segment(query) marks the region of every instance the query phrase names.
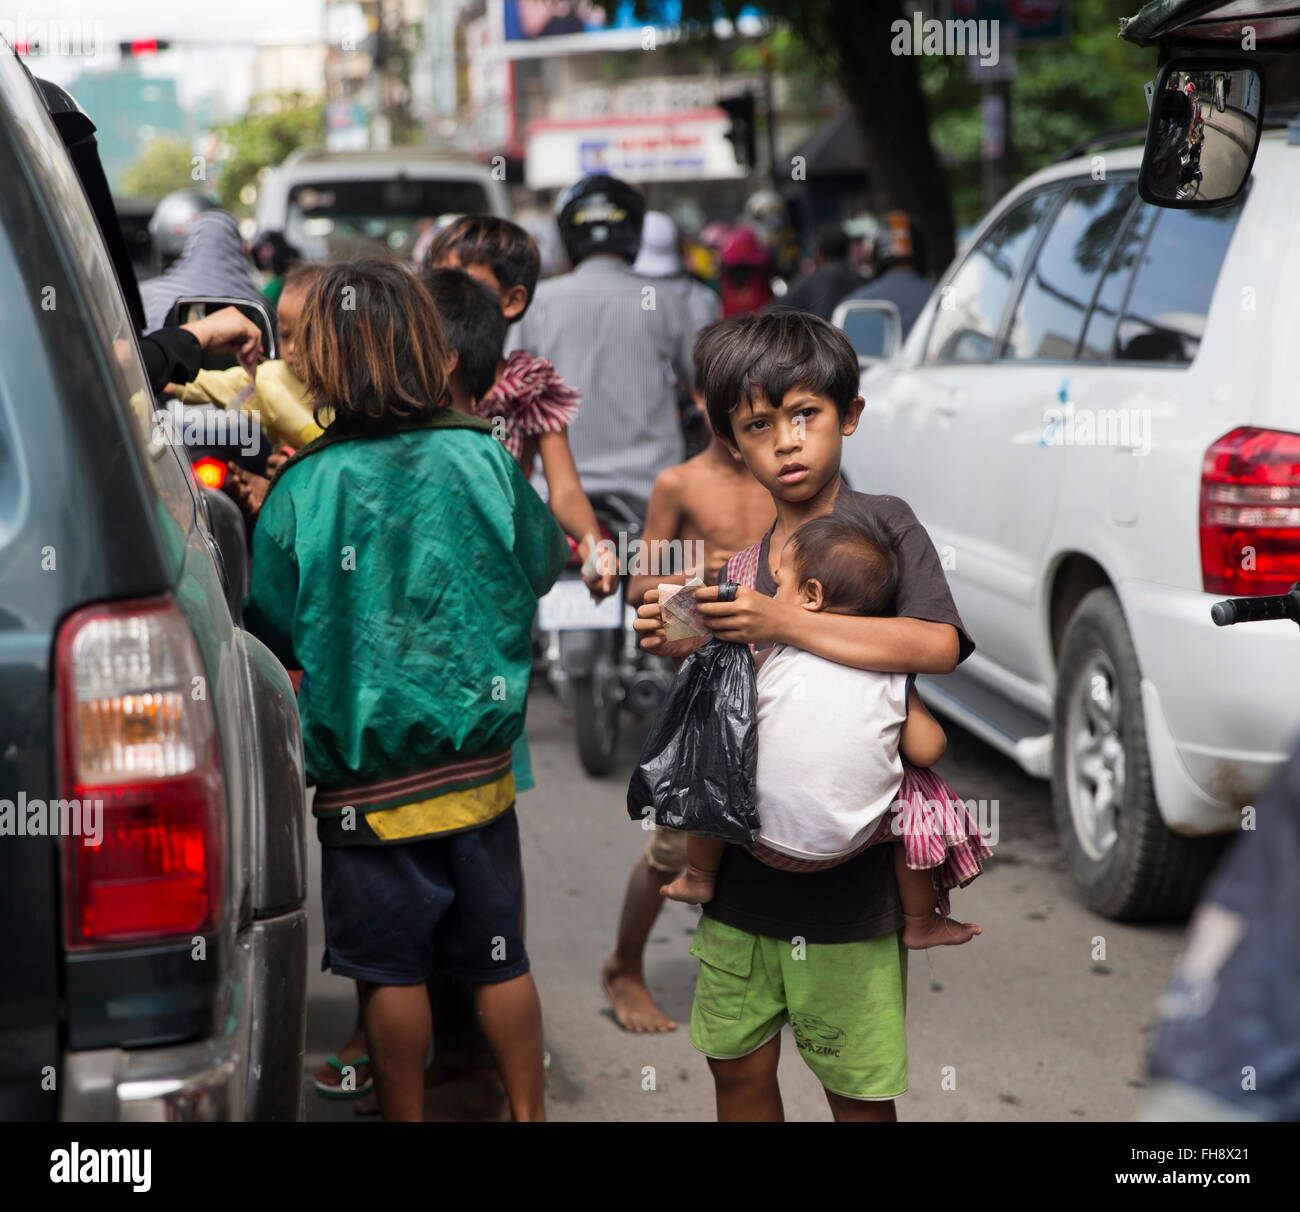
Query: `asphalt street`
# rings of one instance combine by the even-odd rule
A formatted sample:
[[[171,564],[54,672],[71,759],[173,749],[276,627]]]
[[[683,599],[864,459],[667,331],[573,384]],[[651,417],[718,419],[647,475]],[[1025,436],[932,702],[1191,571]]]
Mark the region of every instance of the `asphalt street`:
[[[985,933],[966,946],[910,953],[908,995],[910,1090],[897,1104],[900,1120],[1113,1121],[1135,1118],[1144,1096],[1143,1059],[1155,1002],[1173,966],[1182,925],[1119,925],[1086,910],[1075,895],[1052,820],[1049,788],[959,728],[946,723],[950,749],[938,769],[964,797],[997,802],[995,856],[979,880],[953,897],[955,916],[980,923]],[[534,688],[528,726],[538,787],[519,798],[528,905],[528,946],[542,999],[551,1062],[547,1111],[554,1121],[705,1121],[714,1118],[712,1080],[706,1063],[686,1036],[697,962],[687,953],[698,911],[676,903],[665,906],[647,952],[647,977],[658,1004],[681,1025],[664,1036],[628,1035],[616,1025],[599,984],[599,966],[611,945],[626,879],[646,837],[625,815],[623,796],[644,729],[626,715],[620,767],[609,779],[591,779],[579,767],[570,719],[546,689]],[[319,894],[319,848],[310,832],[312,964],[308,1026],[308,1072],[346,1040],[356,1007],[351,983],[317,970],[323,941]],[[780,1068],[787,1119],[830,1120],[822,1089],[800,1060],[786,1027]],[[306,1113],[311,1120],[360,1120],[351,1103],[327,1102],[313,1095],[305,1076]]]

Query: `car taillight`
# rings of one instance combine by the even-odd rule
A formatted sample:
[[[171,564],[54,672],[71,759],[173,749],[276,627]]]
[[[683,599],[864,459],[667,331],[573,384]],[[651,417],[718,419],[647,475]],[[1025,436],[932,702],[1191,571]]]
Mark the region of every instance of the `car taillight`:
[[[223,487],[227,476],[227,469],[226,464],[214,458],[206,456],[195,461],[192,466],[193,475],[200,484],[211,489],[219,489]]]
[[[223,869],[225,784],[220,765],[214,716],[197,643],[183,612],[169,599],[100,604],[77,612],[62,625],[57,644],[56,671],[60,710],[62,796],[79,804],[80,834],[63,838],[65,938],[69,947],[139,942],[170,936],[202,933],[213,925],[220,912]]]
[[[1200,503],[1200,542],[1204,591],[1235,596],[1252,596],[1287,592],[1300,577],[1300,434],[1245,427],[1230,432],[1210,446],[1203,461]]]

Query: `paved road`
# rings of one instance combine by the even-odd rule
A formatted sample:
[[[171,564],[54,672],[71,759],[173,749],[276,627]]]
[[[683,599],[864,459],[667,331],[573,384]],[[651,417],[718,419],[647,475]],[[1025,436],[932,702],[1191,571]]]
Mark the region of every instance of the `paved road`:
[[[981,923],[985,933],[967,946],[911,955],[908,1014],[910,1091],[897,1105],[902,1120],[1123,1120],[1133,1118],[1142,1100],[1142,1062],[1153,1006],[1176,955],[1181,926],[1120,926],[1085,910],[1075,896],[1054,832],[1048,788],[954,725],[940,772],[966,797],[999,801],[1000,838],[984,877],[953,898],[956,915]],[[598,968],[610,945],[628,871],[645,836],[625,815],[622,799],[641,733],[626,735],[620,772],[606,780],[591,780],[578,767],[570,722],[548,692],[536,689],[530,709],[530,735],[538,787],[520,798],[528,900],[529,947],[542,998],[552,1062],[548,1110],[554,1120],[709,1120],[715,1114],[710,1071],[685,1037],[697,964],[687,952],[698,911],[678,904],[667,905],[649,947],[648,974],[653,994],[682,1027],[665,1036],[629,1036],[616,1027],[599,986]],[[309,1067],[345,1040],[354,1008],[351,985],[326,973],[312,972],[308,1032]],[[787,1029],[781,1067],[789,1120],[829,1120],[820,1087],[798,1058]],[[312,954],[318,958],[322,944],[317,848],[312,842]],[[351,1104],[328,1104],[307,1094],[307,1114],[314,1119],[353,1119]],[[1105,960],[1093,961],[1098,938],[1104,940]]]

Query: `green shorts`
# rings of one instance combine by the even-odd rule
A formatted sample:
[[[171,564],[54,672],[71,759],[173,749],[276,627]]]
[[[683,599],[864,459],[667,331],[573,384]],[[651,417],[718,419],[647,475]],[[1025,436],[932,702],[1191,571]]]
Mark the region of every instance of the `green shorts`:
[[[700,920],[690,952],[701,960],[692,1010],[690,1040],[695,1048],[713,1059],[737,1059],[753,1052],[773,1038],[788,1019],[801,1057],[828,1091],[857,1100],[888,1100],[905,1093],[908,1079],[905,1021],[907,954],[898,931],[866,941],[836,944],[803,944],[751,934],[704,916]]]

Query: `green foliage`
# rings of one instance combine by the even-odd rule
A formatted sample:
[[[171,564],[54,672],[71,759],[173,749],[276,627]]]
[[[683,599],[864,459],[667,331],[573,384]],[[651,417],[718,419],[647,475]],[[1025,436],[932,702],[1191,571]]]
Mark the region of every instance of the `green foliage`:
[[[157,199],[175,190],[197,188],[192,176],[192,152],[189,142],[180,136],[164,136],[152,139],[125,170],[122,177],[122,192],[130,196]]]
[[[238,214],[249,214],[251,208],[239,201],[241,192],[248,183],[256,184],[261,170],[278,166],[290,152],[301,146],[318,146],[323,140],[323,103],[307,101],[301,93],[253,97],[250,103],[250,110],[243,118],[216,129],[222,145],[218,198],[222,206]]]
[[[1015,155],[1013,179],[1020,179],[1048,163],[1070,147],[1093,136],[1145,126],[1147,113],[1142,84],[1155,76],[1155,56],[1117,38],[1119,18],[1136,12],[1134,0],[1070,0],[1071,33],[1067,44],[1022,48],[1017,51],[1017,75],[1011,90],[1011,145]],[[930,56],[920,61],[922,85],[930,108],[932,140],[947,168],[958,225],[975,223],[983,214],[980,171],[982,124],[979,87],[968,80],[965,60]]]

